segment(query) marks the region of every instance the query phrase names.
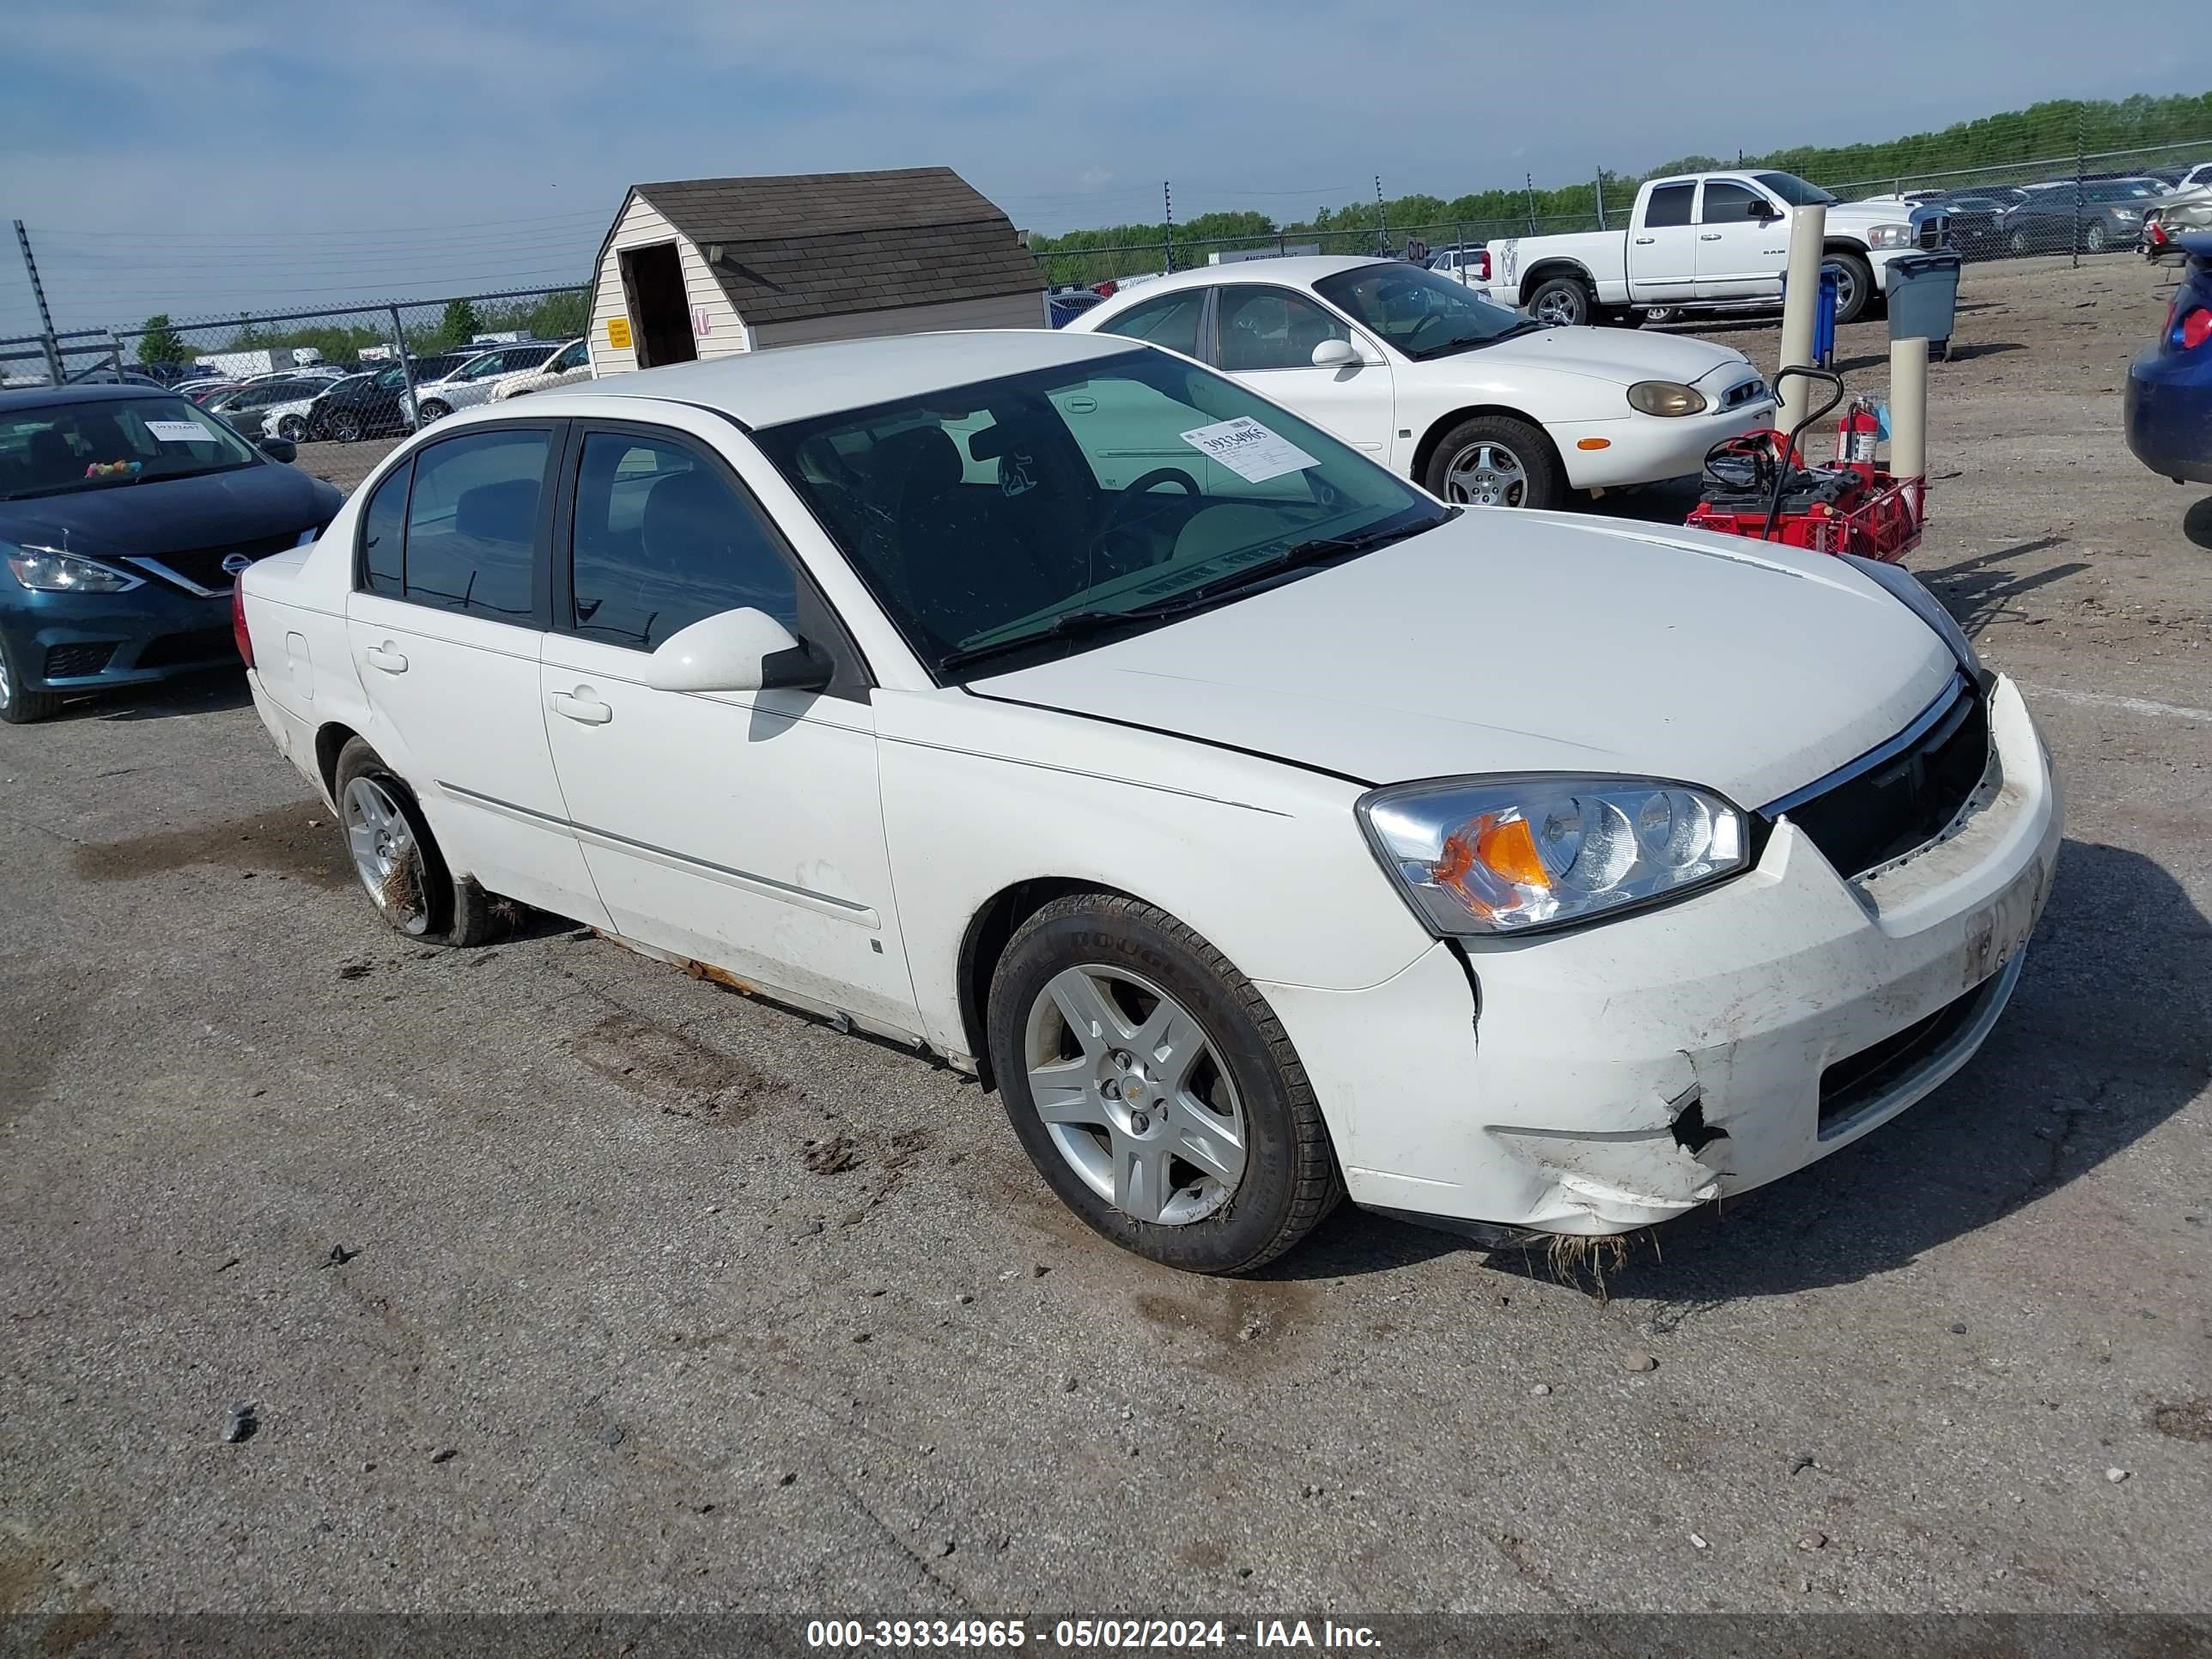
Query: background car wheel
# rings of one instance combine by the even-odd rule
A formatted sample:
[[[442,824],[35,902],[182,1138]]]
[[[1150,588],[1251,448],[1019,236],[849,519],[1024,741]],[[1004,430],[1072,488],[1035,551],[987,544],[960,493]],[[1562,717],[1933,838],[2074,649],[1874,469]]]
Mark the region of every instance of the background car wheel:
[[[1336,1160],[1313,1092],[1290,1041],[1257,989],[1202,938],[1164,912],[1132,898],[1086,893],[1060,899],[1038,911],[1011,939],[994,975],[988,1006],[988,1042],[1003,1102],[1016,1134],[1046,1183],[1095,1231],[1127,1249],[1179,1270],[1206,1273],[1249,1273],[1291,1248],[1329,1212],[1344,1194]]]
[[[276,433],[278,437],[297,443],[305,440],[307,434],[307,423],[301,416],[287,416],[281,418],[276,424]]]
[[[1662,306],[1650,307],[1638,314],[1644,322],[1656,325],[1663,325],[1678,320],[1681,314],[1678,307]]]
[[[379,913],[394,929],[411,938],[457,946],[477,945],[491,937],[493,919],[490,898],[473,880],[453,878],[411,791],[364,739],[356,737],[340,752],[335,776],[340,825],[365,890]]]
[[[1850,252],[1831,252],[1823,258],[1823,270],[1835,272],[1838,283],[1836,320],[1839,325],[1857,321],[1867,313],[1875,296],[1870,265],[1863,256]]]
[[[350,414],[338,414],[331,417],[329,423],[330,434],[336,441],[349,444],[360,441],[364,434],[359,418]]]
[[[1553,326],[1582,325],[1589,322],[1594,307],[1589,289],[1578,276],[1560,276],[1544,281],[1531,295],[1527,306],[1529,315],[1540,323]]]
[[[2025,257],[2032,252],[2031,240],[2026,229],[2019,229],[2012,233],[2008,240],[2008,245],[2013,254],[2017,257]]]
[[[30,690],[26,685],[17,669],[16,659],[4,635],[0,635],[0,723],[27,724],[46,719],[61,708],[64,700],[60,695]]]
[[[2086,228],[2083,238],[2084,250],[2092,254],[2103,252],[2108,246],[2108,238],[2105,226],[2100,222],[2093,222]]]
[[[418,427],[434,422],[451,413],[450,406],[432,399],[421,404],[417,423]]]
[[[1448,501],[1469,505],[1552,509],[1564,503],[1566,489],[1563,469],[1549,437],[1539,427],[1510,416],[1482,416],[1461,422],[1446,434],[1432,452],[1424,482],[1430,492]]]

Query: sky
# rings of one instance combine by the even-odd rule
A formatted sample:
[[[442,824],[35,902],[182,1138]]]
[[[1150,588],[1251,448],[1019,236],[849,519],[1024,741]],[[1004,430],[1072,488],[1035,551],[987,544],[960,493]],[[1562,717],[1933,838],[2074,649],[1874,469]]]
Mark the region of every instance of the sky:
[[[1385,192],[1454,195],[1534,177],[1539,185],[1647,168],[1678,155],[1887,138],[2040,100],[2212,89],[2212,35],[2187,0],[2100,0],[2092,44],[2077,0],[1865,0],[1701,7],[1606,0],[1483,7],[1461,0],[650,0],[626,6],[570,0],[301,0],[280,7],[183,0],[4,0],[0,21],[10,63],[0,108],[0,218],[25,220],[58,327],[131,325],[157,310],[183,319],[580,282],[628,185],[661,179],[945,164],[1036,231],[1159,218],[1162,180],[1172,181],[1176,216],[1246,207],[1284,219]],[[0,337],[34,331],[37,313],[13,246],[0,248]]]

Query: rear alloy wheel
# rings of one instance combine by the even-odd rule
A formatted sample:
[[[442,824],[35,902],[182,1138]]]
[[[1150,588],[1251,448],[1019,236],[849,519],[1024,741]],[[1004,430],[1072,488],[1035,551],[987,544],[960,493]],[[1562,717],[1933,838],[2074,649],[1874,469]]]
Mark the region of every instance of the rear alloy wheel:
[[[473,880],[453,878],[412,793],[364,739],[354,737],[342,749],[335,775],[341,827],[362,886],[380,915],[396,932],[427,942],[465,946],[483,943],[493,933],[489,898]]]
[[[1856,322],[1867,312],[1874,298],[1874,287],[1870,265],[1864,258],[1854,252],[1842,252],[1824,255],[1822,269],[1835,275],[1837,284],[1836,321],[1839,324]]]
[[[307,423],[303,418],[295,415],[289,415],[279,418],[276,430],[277,437],[296,443],[305,441],[307,434]]]
[[[64,700],[60,695],[29,690],[17,672],[15,659],[4,635],[0,635],[0,722],[25,725],[46,719],[61,708]]]
[[[1158,908],[1118,895],[1077,894],[1048,904],[1017,930],[994,971],[988,1004],[988,1045],[1009,1121],[1038,1172],[1066,1205],[1103,1237],[1149,1259],[1188,1272],[1229,1274],[1253,1271],[1297,1243],[1340,1200],[1343,1189],[1326,1127],[1295,1050],[1257,989],[1204,939]]]
[[[349,444],[360,441],[363,435],[362,425],[358,416],[349,412],[341,412],[330,416],[328,423],[330,434],[333,440],[340,443]]]
[[[1575,326],[1588,324],[1594,304],[1588,287],[1577,276],[1559,276],[1544,282],[1531,294],[1528,305],[1528,314],[1535,320],[1548,326]]]
[[[1565,492],[1564,476],[1553,446],[1540,428],[1512,417],[1488,416],[1465,420],[1445,434],[1431,454],[1425,482],[1431,493],[1449,502],[1474,506],[1553,509],[1562,505]]]
[[[417,427],[428,425],[443,418],[452,412],[449,405],[435,400],[432,400],[421,404],[419,410]]]

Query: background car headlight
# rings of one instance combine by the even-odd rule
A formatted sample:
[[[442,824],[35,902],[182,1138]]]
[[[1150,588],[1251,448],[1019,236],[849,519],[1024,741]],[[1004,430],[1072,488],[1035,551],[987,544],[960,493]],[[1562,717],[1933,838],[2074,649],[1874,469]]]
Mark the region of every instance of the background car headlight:
[[[1701,413],[1708,405],[1704,395],[1687,385],[1654,380],[1631,386],[1626,397],[1632,408],[1651,416],[1679,416]]]
[[[37,591],[96,593],[114,593],[130,591],[143,585],[142,579],[57,549],[36,545],[7,546],[3,556],[9,569],[21,586]]]
[[[1908,607],[1945,641],[1960,665],[1971,679],[1980,681],[1985,673],[1972,642],[1946,608],[1910,571],[1899,565],[1867,559],[1856,555],[1844,555],[1847,562],[1871,578]]]
[[[1885,224],[1874,227],[1869,231],[1869,244],[1871,248],[1879,249],[1913,246],[1917,245],[1917,233],[1911,224]]]
[[[1748,866],[1745,816],[1720,796],[1692,786],[1657,780],[1543,774],[1431,781],[1373,790],[1356,808],[1376,856],[1418,915],[1437,934],[1474,937],[1522,933],[1607,916],[1717,881]]]

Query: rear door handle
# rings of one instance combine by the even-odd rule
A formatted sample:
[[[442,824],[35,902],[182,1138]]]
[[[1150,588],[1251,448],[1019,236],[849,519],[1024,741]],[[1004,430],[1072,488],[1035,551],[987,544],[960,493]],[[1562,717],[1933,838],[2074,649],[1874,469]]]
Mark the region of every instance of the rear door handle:
[[[555,712],[580,723],[597,725],[611,722],[613,714],[612,708],[580,690],[578,693],[554,692],[550,701]]]
[[[404,673],[408,667],[408,658],[387,643],[381,646],[370,646],[363,652],[364,659],[372,666],[389,674]]]

